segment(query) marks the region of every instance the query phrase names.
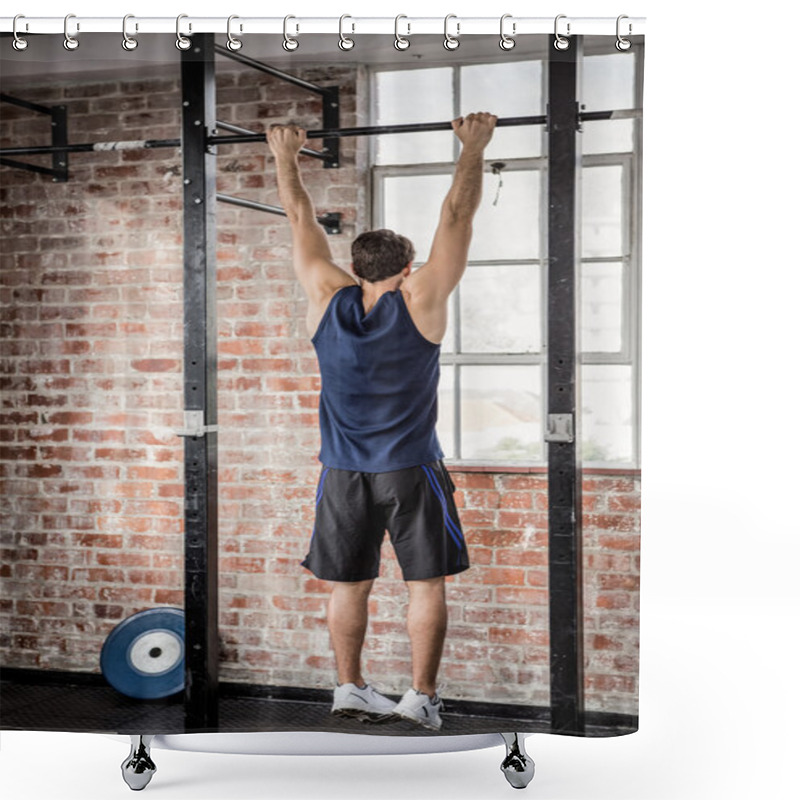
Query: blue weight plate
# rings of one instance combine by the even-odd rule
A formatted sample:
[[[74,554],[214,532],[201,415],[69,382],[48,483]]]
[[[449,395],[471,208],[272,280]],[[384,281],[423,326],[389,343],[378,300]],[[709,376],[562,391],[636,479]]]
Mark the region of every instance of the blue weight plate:
[[[110,685],[123,694],[136,699],[152,699],[166,697],[184,690],[184,646],[185,616],[182,609],[166,607],[150,609],[134,614],[122,621],[110,632],[103,645],[100,658],[101,671]]]

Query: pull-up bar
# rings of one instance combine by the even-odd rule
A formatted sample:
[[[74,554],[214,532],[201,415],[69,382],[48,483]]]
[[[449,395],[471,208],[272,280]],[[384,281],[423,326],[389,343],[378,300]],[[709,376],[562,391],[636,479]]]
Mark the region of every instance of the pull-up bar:
[[[276,215],[287,217],[288,215],[286,211],[280,207],[261,203],[243,198],[240,198],[218,193],[215,197],[218,201],[254,210],[262,211]],[[336,234],[341,233],[341,214],[337,212],[329,212],[316,217],[318,223],[323,226],[329,234]]]
[[[181,139],[167,139],[74,144],[57,147],[50,146],[38,147],[0,148],[0,157],[30,154],[50,154],[56,152],[84,152],[167,147],[181,147]],[[307,131],[307,139],[334,138],[421,132],[447,131],[453,129],[450,121],[440,122],[420,123],[311,130]],[[579,122],[639,118],[642,112],[637,109],[608,111],[582,112],[577,115]],[[206,146],[229,144],[265,142],[264,133],[237,133],[227,136],[210,136],[206,138]],[[546,124],[548,119],[547,115],[500,118],[495,125],[499,128],[504,127],[530,126]],[[326,154],[303,148],[303,154],[325,159]],[[234,127],[226,124],[219,126],[228,129]]]

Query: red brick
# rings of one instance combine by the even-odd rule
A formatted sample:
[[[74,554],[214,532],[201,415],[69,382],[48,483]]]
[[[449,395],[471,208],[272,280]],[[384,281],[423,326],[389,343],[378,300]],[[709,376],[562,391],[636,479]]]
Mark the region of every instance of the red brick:
[[[546,566],[548,562],[548,557],[547,552],[543,550],[525,549],[521,547],[514,549],[497,549],[495,552],[495,560],[498,565],[521,566]]]
[[[607,500],[609,511],[636,511],[640,510],[641,504],[639,495],[610,495]]]
[[[132,361],[131,364],[132,368],[141,372],[177,372],[180,368],[180,364],[177,360],[171,359],[144,359]]]
[[[549,634],[545,631],[536,631],[523,627],[504,628],[498,627],[489,627],[489,640],[491,643],[506,644],[527,644],[545,647],[549,645]]]
[[[548,594],[545,590],[511,587],[503,587],[496,588],[496,602],[500,604],[509,603],[521,603],[527,605],[547,605],[548,599]]]

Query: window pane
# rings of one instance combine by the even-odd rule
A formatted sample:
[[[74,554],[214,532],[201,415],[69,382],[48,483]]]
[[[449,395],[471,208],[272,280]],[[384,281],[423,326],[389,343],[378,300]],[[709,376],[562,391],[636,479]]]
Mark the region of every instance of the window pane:
[[[461,368],[461,458],[500,461],[529,460],[542,460],[541,425],[541,368],[537,366],[466,366]]]
[[[459,290],[457,289],[450,297],[448,301],[448,323],[446,332],[441,347],[443,353],[455,353],[455,330],[457,322],[454,311],[456,294]]]
[[[582,84],[582,102],[588,111],[594,111],[620,109],[629,109],[634,107],[635,84],[635,52],[629,52],[585,57],[583,61]]]
[[[621,119],[618,120],[589,121],[582,123],[582,152],[586,154],[620,152],[629,152],[633,150],[633,119]]]
[[[460,286],[461,318],[461,353],[527,353],[541,351],[540,269],[538,265],[527,265],[469,266]]]
[[[539,220],[540,208],[540,173],[536,171],[520,171],[505,172],[500,176],[485,173],[482,201],[475,219],[473,238],[469,253],[470,260],[515,260],[538,259],[540,252]]]
[[[622,183],[623,169],[621,165],[587,167],[582,170],[582,249],[583,257],[617,256],[623,254],[622,233]]]
[[[442,366],[440,380],[438,396],[438,415],[437,434],[446,458],[458,457],[454,445],[454,405],[455,401],[454,386],[454,378],[455,368],[451,366]]]
[[[500,117],[533,116],[542,114],[542,64],[537,60],[494,64],[482,64],[461,68],[461,105],[459,113],[463,115],[479,111],[488,111]],[[542,155],[542,126],[526,126],[496,129],[492,139],[485,152],[486,159],[530,157]]]
[[[587,462],[633,462],[632,375],[632,367],[623,365],[583,365],[581,371],[582,415],[581,419],[582,441],[582,461]]]
[[[600,263],[585,263],[581,265],[581,348],[583,352],[620,352],[622,347],[623,313],[623,264],[602,262]]]
[[[446,121],[453,117],[453,75],[451,67],[444,68],[377,72],[375,77],[376,115],[375,124],[380,125]],[[429,162],[452,162],[454,151],[454,133],[447,131],[376,136],[376,164],[395,164]]]
[[[415,246],[417,262],[424,262],[428,258],[433,237],[438,222],[441,205],[452,183],[452,177],[446,174],[432,175],[388,176],[383,180],[384,216],[382,226],[393,230],[409,238]]]

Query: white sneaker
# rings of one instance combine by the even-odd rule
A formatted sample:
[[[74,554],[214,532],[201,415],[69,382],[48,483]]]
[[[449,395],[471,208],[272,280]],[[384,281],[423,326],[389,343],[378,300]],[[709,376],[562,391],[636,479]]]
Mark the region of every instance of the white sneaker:
[[[363,687],[359,687],[354,683],[346,683],[335,688],[331,713],[336,716],[354,718],[364,722],[378,722],[390,719],[395,708],[395,702],[381,694],[368,684]]]
[[[427,729],[438,730],[443,726],[440,713],[443,709],[443,704],[438,695],[434,696],[433,700],[426,694],[412,688],[408,690],[394,709],[395,716],[414,721]]]

